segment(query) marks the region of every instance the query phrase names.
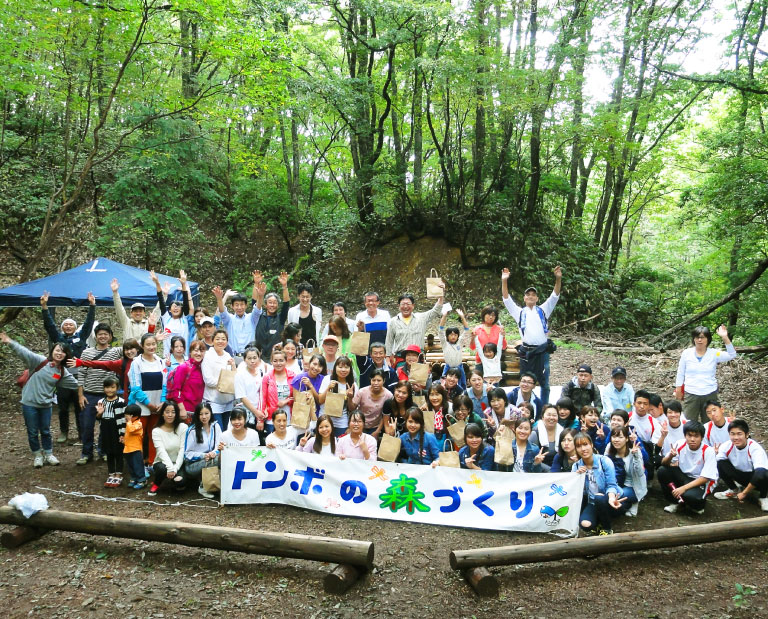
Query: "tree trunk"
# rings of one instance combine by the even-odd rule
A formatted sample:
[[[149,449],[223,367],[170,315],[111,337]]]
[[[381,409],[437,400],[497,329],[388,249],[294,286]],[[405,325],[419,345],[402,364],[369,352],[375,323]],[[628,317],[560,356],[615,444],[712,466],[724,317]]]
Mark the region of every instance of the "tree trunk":
[[[649,341],[649,344],[654,344],[660,342],[669,336],[680,330],[700,321],[701,319],[710,314],[733,299],[737,299],[741,294],[758,280],[768,267],[768,258],[764,258],[746,280],[736,287],[723,297],[700,312],[675,325],[656,336]]]

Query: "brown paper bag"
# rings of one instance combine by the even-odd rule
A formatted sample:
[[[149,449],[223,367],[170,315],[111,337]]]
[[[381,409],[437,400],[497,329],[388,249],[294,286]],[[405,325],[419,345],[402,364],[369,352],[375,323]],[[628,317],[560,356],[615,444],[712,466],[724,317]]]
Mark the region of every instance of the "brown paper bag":
[[[409,382],[415,384],[426,385],[429,374],[429,367],[427,364],[415,363],[411,365],[409,373]]]
[[[204,490],[208,492],[217,492],[221,490],[220,471],[219,467],[208,467],[203,469],[202,470],[202,482]]]
[[[456,421],[447,427],[448,432],[455,444],[457,448],[461,448],[465,445],[464,436],[464,431],[466,426],[466,422],[462,420],[463,421]]]
[[[424,425],[424,430],[427,432],[434,433],[435,415],[434,410],[427,410],[423,411]]]
[[[294,401],[291,414],[291,425],[297,429],[306,430],[309,426],[311,415],[311,402],[313,398],[310,392],[306,391],[304,392],[296,392],[294,396]]]
[[[312,356],[317,353],[318,349],[317,350],[315,340],[311,339],[307,341],[307,345],[302,349],[302,358],[305,369],[310,361]],[[312,342],[313,346],[310,346],[310,342]]]
[[[450,440],[446,439],[443,446],[445,449],[446,443],[449,448],[447,451],[440,451],[439,456],[438,465],[443,466],[456,468],[460,468],[459,455],[457,451],[453,451],[453,446]]]
[[[497,464],[508,465],[514,465],[515,461],[515,457],[512,444],[515,439],[514,431],[509,427],[502,425],[494,436],[495,440],[495,447],[494,460]]]
[[[370,333],[366,332],[356,331],[351,333],[350,337],[349,352],[352,354],[363,356],[367,356],[369,353],[370,337]]]
[[[234,395],[235,391],[234,386],[234,382],[236,371],[234,370],[222,369],[220,372],[217,385],[217,390],[221,393],[231,394]]]
[[[426,278],[426,283],[427,299],[438,299],[444,295],[443,280],[438,275],[436,269],[432,268],[430,273],[430,277]]]
[[[326,399],[324,407],[324,413],[330,417],[341,417],[343,413],[344,407],[346,400],[346,393],[334,393],[330,391],[326,393]]]
[[[414,395],[413,394],[412,399],[414,406],[421,408],[425,405],[426,405],[426,397],[424,396],[418,395]]]
[[[401,439],[392,436],[384,432],[381,436],[381,442],[378,449],[378,459],[384,461],[391,462],[395,462],[400,454],[401,446]]]

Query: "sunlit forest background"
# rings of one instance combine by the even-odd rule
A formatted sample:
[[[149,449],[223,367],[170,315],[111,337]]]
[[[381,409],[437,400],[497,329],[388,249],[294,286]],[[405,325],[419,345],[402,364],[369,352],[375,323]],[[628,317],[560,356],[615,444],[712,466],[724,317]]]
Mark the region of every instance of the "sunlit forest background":
[[[768,147],[764,113],[768,99],[766,23],[768,0],[524,0],[297,0],[36,0],[0,3],[0,249],[8,258],[4,271],[28,279],[77,264],[82,256],[104,255],[149,269],[200,271],[221,251],[244,256],[247,247],[268,243],[276,261],[293,268],[293,277],[322,280],[321,261],[351,244],[361,255],[405,236],[413,253],[423,239],[440,239],[457,250],[455,270],[497,276],[501,266],[510,266],[517,281],[552,282],[552,266],[561,262],[565,273],[564,321],[594,317],[590,327],[629,336],[656,335],[702,311],[705,324],[727,323],[740,344],[762,343],[768,335],[767,304]],[[251,265],[233,258],[222,277],[245,282]]]

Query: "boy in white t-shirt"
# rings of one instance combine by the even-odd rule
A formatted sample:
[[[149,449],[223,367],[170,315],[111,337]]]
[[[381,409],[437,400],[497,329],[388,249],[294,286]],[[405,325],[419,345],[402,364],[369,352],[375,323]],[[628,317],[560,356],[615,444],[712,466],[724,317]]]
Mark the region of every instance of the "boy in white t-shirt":
[[[658,479],[665,497],[670,504],[663,508],[666,512],[675,513],[681,504],[697,514],[703,514],[706,503],[706,496],[714,487],[718,479],[717,457],[714,449],[703,443],[704,427],[700,422],[690,421],[684,425],[685,439],[672,447],[669,454],[662,459],[662,465],[658,471]]]
[[[729,429],[729,424],[733,419],[725,416],[725,413],[719,401],[713,399],[708,401],[705,406],[705,411],[710,421],[704,424],[705,429],[704,442],[718,450],[720,445],[730,440]]]
[[[658,442],[661,435],[661,424],[656,421],[650,414],[651,405],[650,400],[654,395],[645,390],[638,390],[635,394],[634,406],[635,410],[629,415],[629,421],[628,425],[633,429],[637,437],[641,442],[645,451],[648,455],[650,465],[647,469],[647,476],[649,482],[653,479],[654,469],[654,446]]]
[[[667,404],[667,422],[666,426],[662,426],[661,435],[662,438],[661,453],[662,458],[670,453],[673,446],[684,440],[684,425],[686,421],[682,412],[682,404],[677,400],[673,400]]]
[[[715,498],[720,499],[734,498],[742,503],[753,490],[759,491],[759,501],[762,511],[768,511],[768,457],[765,450],[760,444],[749,438],[749,427],[746,421],[742,419],[735,419],[728,424],[729,440],[720,445],[717,455],[717,465],[720,476],[729,489],[725,491],[714,493]]]

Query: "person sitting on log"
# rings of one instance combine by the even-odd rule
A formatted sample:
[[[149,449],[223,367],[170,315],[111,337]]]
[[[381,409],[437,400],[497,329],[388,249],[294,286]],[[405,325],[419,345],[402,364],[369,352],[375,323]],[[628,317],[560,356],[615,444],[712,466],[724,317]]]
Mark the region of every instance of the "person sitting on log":
[[[703,443],[704,433],[704,426],[696,421],[688,421],[684,427],[685,440],[672,447],[669,454],[662,459],[662,465],[658,471],[658,479],[665,497],[671,503],[663,508],[666,512],[673,513],[679,510],[680,505],[697,514],[704,514],[707,496],[715,486],[719,477],[715,450]]]
[[[728,490],[714,493],[715,499],[735,499],[742,503],[755,489],[759,494],[759,503],[762,511],[768,511],[768,457],[764,448],[758,443],[750,438],[749,426],[745,420],[736,418],[728,424],[729,440],[720,445],[717,455],[717,465],[720,476],[727,486]]]

